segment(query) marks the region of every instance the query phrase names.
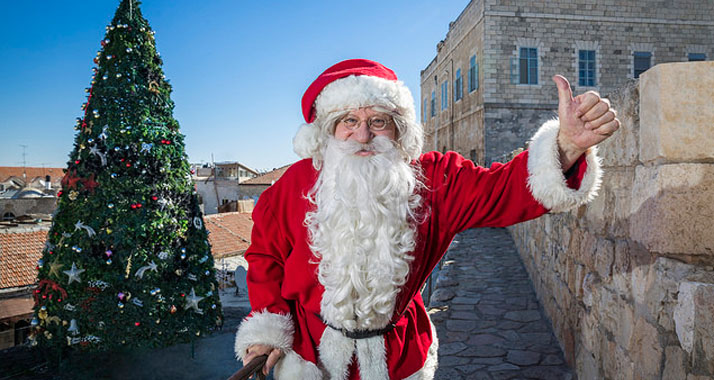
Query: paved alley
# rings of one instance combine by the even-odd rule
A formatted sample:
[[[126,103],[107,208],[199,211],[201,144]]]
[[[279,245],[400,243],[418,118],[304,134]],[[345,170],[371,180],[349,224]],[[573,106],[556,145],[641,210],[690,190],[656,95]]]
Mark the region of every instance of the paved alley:
[[[575,377],[564,361],[562,352],[540,307],[530,280],[507,230],[502,228],[485,228],[468,230],[458,235],[448,253],[438,277],[429,310],[440,340],[439,365],[435,378],[452,380],[465,379],[571,379]]]

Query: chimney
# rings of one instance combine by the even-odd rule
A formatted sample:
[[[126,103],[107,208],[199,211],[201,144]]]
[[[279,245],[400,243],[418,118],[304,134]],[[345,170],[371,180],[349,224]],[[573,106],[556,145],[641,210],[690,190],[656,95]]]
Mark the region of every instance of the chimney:
[[[50,175],[46,175],[45,178],[45,189],[47,190],[51,190],[52,185],[51,183],[51,179]]]

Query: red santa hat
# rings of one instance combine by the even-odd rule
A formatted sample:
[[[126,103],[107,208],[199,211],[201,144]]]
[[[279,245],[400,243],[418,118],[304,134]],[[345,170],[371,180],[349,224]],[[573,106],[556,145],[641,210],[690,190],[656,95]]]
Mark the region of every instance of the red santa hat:
[[[350,59],[338,63],[325,70],[308,88],[302,98],[302,113],[308,125],[301,128],[294,140],[295,150],[301,157],[314,157],[317,150],[316,143],[321,142],[318,137],[320,126],[314,126],[315,121],[329,114],[362,107],[380,106],[396,113],[406,122],[405,130],[400,130],[400,142],[407,151],[408,156],[413,159],[420,153],[423,137],[422,127],[416,119],[414,101],[408,88],[400,81],[392,70],[377,62],[365,59]]]

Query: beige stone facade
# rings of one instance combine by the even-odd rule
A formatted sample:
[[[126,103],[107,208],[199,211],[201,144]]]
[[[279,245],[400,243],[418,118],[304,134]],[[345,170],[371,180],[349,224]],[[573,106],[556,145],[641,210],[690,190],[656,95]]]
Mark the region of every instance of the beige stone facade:
[[[425,127],[425,150],[454,150],[482,165],[502,159],[511,151],[523,146],[542,122],[556,116],[557,91],[550,77],[560,73],[568,78],[576,94],[592,89],[606,96],[633,78],[635,67],[634,52],[648,53],[650,66],[666,62],[680,62],[703,57],[710,61],[714,56],[714,3],[707,0],[660,1],[592,0],[558,1],[472,0],[457,19],[451,23],[445,39],[437,44],[437,55],[421,73],[421,119]],[[521,84],[520,48],[534,48],[538,66],[533,68],[534,84]],[[592,66],[593,86],[579,86],[579,51],[594,51]],[[468,77],[472,56],[477,64],[478,87],[471,92]],[[455,85],[458,70],[461,74],[462,99],[455,99]],[[446,80],[448,93],[446,107],[442,109],[442,85]],[[432,114],[432,91],[434,95],[434,110]]]
[[[581,379],[714,379],[714,203],[714,131],[712,127],[714,96],[714,62],[661,64],[647,71],[640,79],[612,92],[611,99],[620,116],[623,128],[599,146],[605,173],[600,194],[591,204],[567,213],[552,214],[510,228],[544,309],[552,320],[555,333],[564,349],[566,358]]]

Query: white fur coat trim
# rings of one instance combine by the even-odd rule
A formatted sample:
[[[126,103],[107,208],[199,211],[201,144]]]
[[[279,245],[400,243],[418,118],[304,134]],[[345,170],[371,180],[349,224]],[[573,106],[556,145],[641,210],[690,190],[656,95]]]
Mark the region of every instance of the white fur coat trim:
[[[287,352],[292,349],[294,330],[292,318],[289,314],[280,314],[265,311],[254,313],[243,321],[239,327],[236,335],[235,348],[236,357],[241,359],[246,356],[248,347],[255,344],[261,344],[275,347]]]
[[[236,335],[235,348],[236,357],[242,359],[246,356],[248,346],[255,344],[262,344],[279,348],[286,354],[276,364],[274,368],[274,376],[276,380],[282,379],[287,380],[295,379],[304,380],[320,380],[324,378],[322,371],[313,363],[305,360],[292,349],[294,329],[292,318],[289,314],[280,314],[265,311],[254,313],[242,322]]]
[[[377,105],[394,110],[409,120],[415,120],[414,102],[408,87],[401,81],[394,81],[378,77],[362,75],[358,76],[351,75],[334,81],[325,87],[315,100],[315,106],[318,117],[332,112]]]
[[[313,363],[305,360],[298,354],[292,350],[286,352],[285,356],[278,361],[275,366],[273,375],[276,380],[321,380],[325,378],[323,372]]]
[[[529,145],[529,156],[527,165],[529,174],[528,181],[529,189],[536,200],[553,212],[562,212],[589,202],[596,196],[601,184],[602,171],[600,167],[600,160],[597,156],[597,147],[591,147],[586,154],[587,169],[581,182],[580,188],[576,190],[568,187],[561,167],[557,139],[559,128],[559,121],[555,119],[544,123],[534,136]]]

